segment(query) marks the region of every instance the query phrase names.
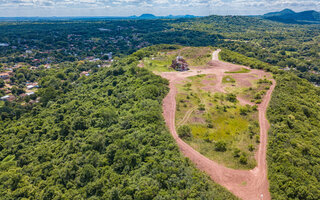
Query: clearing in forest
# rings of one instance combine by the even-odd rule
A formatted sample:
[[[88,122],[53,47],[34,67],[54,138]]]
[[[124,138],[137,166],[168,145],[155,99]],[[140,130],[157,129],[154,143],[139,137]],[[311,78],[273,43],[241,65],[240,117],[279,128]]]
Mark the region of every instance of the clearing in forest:
[[[271,199],[269,191],[269,185],[267,177],[266,148],[269,125],[266,115],[267,107],[276,84],[271,74],[263,71],[219,61],[218,56],[220,49],[212,54],[212,59],[206,64],[191,65],[189,71],[180,72],[176,71],[164,72],[154,71],[170,82],[170,90],[163,102],[163,114],[167,125],[173,137],[176,141],[182,153],[197,165],[199,169],[206,172],[215,182],[225,187],[241,199],[249,200],[254,199]],[[177,55],[177,51],[166,53],[166,55]]]
[[[176,59],[178,56],[182,56],[187,62],[190,66],[204,66],[211,60],[212,56],[212,51],[215,49],[211,47],[181,47],[180,49],[168,52],[165,52],[161,51],[152,56],[144,58],[140,63],[139,66],[142,67],[146,68],[152,71],[157,73],[161,72],[165,72],[176,71],[169,67],[172,63],[172,60]]]

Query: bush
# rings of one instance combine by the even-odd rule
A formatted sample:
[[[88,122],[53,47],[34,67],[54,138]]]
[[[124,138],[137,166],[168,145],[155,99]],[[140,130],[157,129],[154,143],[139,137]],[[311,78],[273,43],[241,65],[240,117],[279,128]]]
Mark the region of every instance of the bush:
[[[225,152],[227,150],[226,146],[227,146],[226,142],[222,141],[219,141],[215,143],[215,149],[216,151]]]
[[[212,123],[208,123],[207,126],[209,128],[214,128],[213,124]]]
[[[227,94],[226,99],[228,101],[233,102],[237,102],[237,98],[235,94],[229,93],[231,94]]]
[[[185,125],[181,126],[178,128],[178,134],[180,138],[187,138],[192,136],[191,132],[191,128],[189,126]]]
[[[256,135],[255,137],[256,143],[260,143],[260,135]]]
[[[244,153],[242,153],[240,157],[240,159],[239,159],[241,164],[246,165],[247,163],[247,155]]]
[[[245,115],[243,116],[248,115],[246,114],[250,111],[245,107],[241,107],[240,110],[240,115]]]
[[[249,145],[248,146],[249,151],[251,151],[251,152],[255,149],[253,145],[251,144]]]
[[[198,110],[203,111],[205,110],[205,105],[204,104],[200,104],[198,108]]]
[[[236,157],[240,157],[240,151],[241,153],[240,149],[236,148],[233,152],[233,156]]]
[[[258,100],[256,100],[255,103],[257,104],[261,104],[262,100],[260,99]]]

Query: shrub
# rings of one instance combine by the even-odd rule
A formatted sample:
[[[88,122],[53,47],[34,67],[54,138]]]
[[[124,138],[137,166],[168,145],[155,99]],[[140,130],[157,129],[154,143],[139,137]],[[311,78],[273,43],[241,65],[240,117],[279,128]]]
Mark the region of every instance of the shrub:
[[[255,137],[256,143],[260,143],[260,135],[256,135]]]
[[[240,149],[236,148],[235,148],[233,152],[233,156],[236,157],[240,157],[240,151],[241,153]]]
[[[226,99],[228,101],[233,102],[237,102],[237,99],[235,94],[229,93],[231,94],[227,94]]]
[[[251,144],[249,145],[248,146],[249,151],[251,151],[251,152],[255,149],[253,145]]]
[[[227,150],[226,146],[227,146],[226,142],[222,141],[219,141],[215,143],[215,149],[216,151],[225,152]]]
[[[203,111],[205,110],[205,105],[204,104],[200,104],[198,108],[198,110]]]
[[[252,110],[255,111],[259,110],[258,109],[258,107],[259,106],[256,105],[252,106]]]
[[[256,99],[261,99],[262,97],[260,92],[259,92],[255,94],[254,97]]]
[[[240,163],[244,165],[247,164],[247,155],[244,153],[242,153],[239,160],[240,160]]]
[[[191,137],[191,128],[188,126],[186,125],[182,125],[184,126],[180,126],[178,129],[178,134],[180,138],[186,138]]]
[[[256,100],[255,103],[257,104],[261,104],[262,100],[260,99],[258,100]]]
[[[249,110],[245,107],[241,107],[240,110],[240,115],[247,115],[248,111]]]

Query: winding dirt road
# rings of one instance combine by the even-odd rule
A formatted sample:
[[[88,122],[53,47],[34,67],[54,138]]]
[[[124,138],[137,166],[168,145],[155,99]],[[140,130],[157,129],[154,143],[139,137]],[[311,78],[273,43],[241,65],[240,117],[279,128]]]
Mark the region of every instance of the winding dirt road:
[[[208,67],[202,68],[192,69],[186,72],[165,72],[161,74],[162,77],[168,79],[170,83],[170,91],[163,102],[163,114],[167,125],[171,133],[183,154],[196,164],[199,169],[205,172],[217,183],[225,187],[226,188],[238,197],[245,200],[267,200],[271,199],[269,191],[269,185],[267,177],[266,149],[267,143],[267,133],[269,128],[269,124],[266,116],[266,112],[271,96],[276,84],[274,80],[272,85],[264,97],[262,103],[258,106],[260,130],[260,142],[258,151],[256,153],[255,157],[257,161],[257,167],[251,170],[237,170],[228,168],[218,163],[207,158],[195,150],[181,139],[178,136],[175,127],[176,98],[177,90],[175,84],[180,83],[188,77],[200,74],[215,74],[218,83],[214,86],[216,91],[224,92],[222,83],[222,79],[226,71],[238,70],[242,68],[248,68],[248,67],[236,65],[220,61],[219,62],[218,55],[220,50],[213,52],[213,58]],[[253,74],[258,78],[262,78],[266,76],[270,77],[270,75],[264,71],[252,69],[250,73],[246,74]],[[237,98],[242,103],[249,103],[247,100]]]

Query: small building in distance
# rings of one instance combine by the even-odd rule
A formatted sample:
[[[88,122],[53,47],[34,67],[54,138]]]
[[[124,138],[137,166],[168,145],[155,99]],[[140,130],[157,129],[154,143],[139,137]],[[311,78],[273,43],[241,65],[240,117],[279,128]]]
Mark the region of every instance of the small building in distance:
[[[84,71],[80,73],[80,76],[89,76],[90,75],[90,71]]]
[[[177,56],[177,58],[176,59],[172,61],[172,65],[170,67],[178,71],[185,71],[189,70],[189,66],[186,61],[182,56]]]
[[[11,73],[9,72],[2,72],[4,73],[0,73],[0,78],[5,80],[10,78]]]
[[[1,97],[0,100],[3,101],[12,101],[16,99],[17,98],[13,95],[8,95]]]

